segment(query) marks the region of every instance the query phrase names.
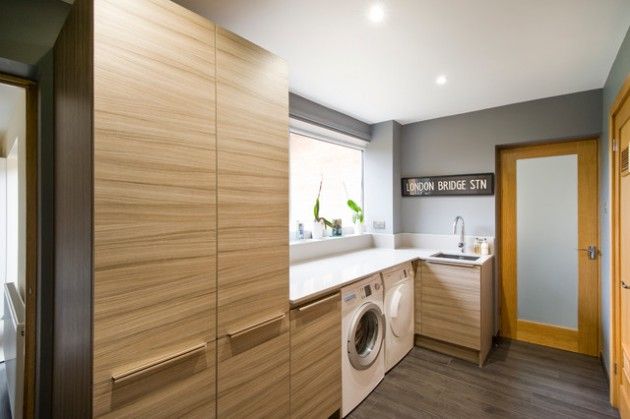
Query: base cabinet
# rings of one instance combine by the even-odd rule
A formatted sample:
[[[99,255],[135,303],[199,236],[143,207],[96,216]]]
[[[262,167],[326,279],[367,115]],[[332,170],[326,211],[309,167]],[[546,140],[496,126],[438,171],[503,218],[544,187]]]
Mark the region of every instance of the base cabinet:
[[[340,294],[337,293],[292,310],[290,315],[291,331],[291,418],[326,418],[332,415],[341,408],[341,305]]]
[[[491,347],[493,318],[492,263],[488,261],[482,265],[452,264],[426,261],[421,263],[421,275],[417,275],[416,288],[421,293],[417,297],[420,303],[419,311],[422,321],[416,325],[416,335],[420,327],[420,333],[416,340],[418,344],[438,351],[447,352],[454,356],[466,358],[482,365]]]

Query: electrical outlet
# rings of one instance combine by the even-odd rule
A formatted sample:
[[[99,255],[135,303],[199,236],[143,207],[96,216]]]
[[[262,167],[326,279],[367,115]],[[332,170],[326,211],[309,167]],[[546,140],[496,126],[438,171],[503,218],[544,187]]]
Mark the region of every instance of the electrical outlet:
[[[373,229],[378,230],[385,230],[386,226],[386,225],[385,221],[373,221]]]

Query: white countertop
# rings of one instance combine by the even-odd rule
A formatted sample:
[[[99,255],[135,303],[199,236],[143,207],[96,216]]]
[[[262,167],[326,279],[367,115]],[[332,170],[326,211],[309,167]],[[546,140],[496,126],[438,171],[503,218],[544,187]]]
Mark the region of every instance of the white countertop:
[[[440,251],[435,249],[411,248],[388,249],[384,248],[370,248],[327,257],[290,264],[290,305],[296,305],[318,296],[327,294],[357,280],[397,265],[418,259],[431,260],[431,256]],[[455,264],[460,263],[481,265],[493,256],[482,256],[476,261],[470,262],[446,261]]]

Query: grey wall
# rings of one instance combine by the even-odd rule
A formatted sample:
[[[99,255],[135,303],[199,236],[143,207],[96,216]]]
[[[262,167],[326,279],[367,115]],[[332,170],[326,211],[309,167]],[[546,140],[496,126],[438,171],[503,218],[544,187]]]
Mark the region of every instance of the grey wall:
[[[290,116],[297,119],[327,128],[365,140],[370,140],[371,126],[366,123],[302,97],[294,93],[290,93],[289,100]]]
[[[400,164],[401,136],[402,130],[400,125],[394,120],[372,125],[372,139],[364,153],[364,206],[367,230],[380,233],[400,233]],[[374,229],[374,222],[385,222],[385,229]]]
[[[495,172],[495,146],[535,141],[573,138],[589,136],[598,138],[601,130],[602,90],[593,90],[584,92],[515,104],[459,115],[420,122],[403,126],[401,149],[401,171],[403,177],[427,175],[440,175],[491,172]],[[467,234],[480,235],[495,235],[495,196],[482,197],[402,197],[401,212],[401,226],[403,232],[450,234],[453,220],[458,215],[464,216]]]
[[[611,106],[626,77],[630,74],[630,29],[623,42],[609,74],[603,90],[603,104],[601,117],[602,131],[599,154],[600,182],[600,245],[602,249],[600,264],[600,270],[601,302],[600,307],[602,354],[604,363],[610,372],[610,344],[611,340],[610,327],[611,312],[610,297],[611,288],[610,273],[610,216],[609,212],[610,196],[610,171],[608,151],[609,127],[608,119]]]

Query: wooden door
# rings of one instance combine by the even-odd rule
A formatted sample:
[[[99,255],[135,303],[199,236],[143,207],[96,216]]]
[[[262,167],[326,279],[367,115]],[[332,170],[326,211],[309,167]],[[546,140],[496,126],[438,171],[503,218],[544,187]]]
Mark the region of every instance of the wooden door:
[[[187,416],[215,417],[215,399],[216,204],[215,175],[215,30],[212,23],[167,0],[96,0],[94,4],[94,126],[94,242],[93,415],[123,417],[164,417]]]
[[[597,140],[593,139],[511,148],[500,150],[499,163],[500,189],[499,219],[500,227],[500,335],[510,338],[596,356],[599,352],[599,265],[597,252],[592,259],[586,249],[590,246],[598,247],[598,179]],[[564,201],[557,204],[552,196],[529,203],[535,206],[533,210],[537,217],[528,218],[529,226],[534,229],[551,219],[544,210],[548,207],[557,207],[562,214],[556,217],[563,220],[575,217],[575,225],[568,221],[574,240],[551,238],[551,233],[543,231],[537,238],[539,247],[536,251],[553,255],[556,251],[568,256],[565,267],[563,258],[547,265],[528,262],[528,266],[544,267],[554,273],[548,283],[550,287],[560,287],[560,277],[573,270],[570,278],[562,279],[571,282],[570,286],[553,290],[560,295],[573,295],[573,318],[565,323],[547,321],[538,319],[534,320],[520,313],[518,289],[527,278],[519,278],[519,264],[517,259],[519,234],[526,235],[522,227],[517,227],[518,217],[524,217],[517,210],[519,206],[517,201],[518,187],[517,165],[540,161],[552,165],[551,172],[561,160],[551,160],[561,156],[563,164],[568,161],[568,172],[575,186],[566,188],[572,191],[574,210],[562,207]],[[559,300],[550,294],[544,296],[550,300],[544,303],[549,307]],[[533,190],[554,179],[542,177]],[[555,276],[555,265],[568,269]],[[561,317],[571,310],[562,310]],[[558,178],[565,177],[565,171]]]
[[[291,418],[328,418],[341,408],[341,343],[339,338],[341,334],[341,295],[337,293],[292,310],[290,315],[291,333]]]
[[[217,28],[217,129],[218,291],[217,325],[218,347],[218,416],[223,417],[258,417],[263,416],[286,417],[289,413],[289,252],[287,236],[288,204],[288,76],[286,64],[282,60],[254,44],[224,29]]]
[[[610,130],[612,150],[612,262],[611,266],[612,310],[612,350],[611,399],[614,405],[618,406],[623,419],[630,419],[630,259],[627,255],[630,251],[630,173],[628,169],[628,158],[630,142],[630,79],[627,80],[611,110],[611,123]]]

